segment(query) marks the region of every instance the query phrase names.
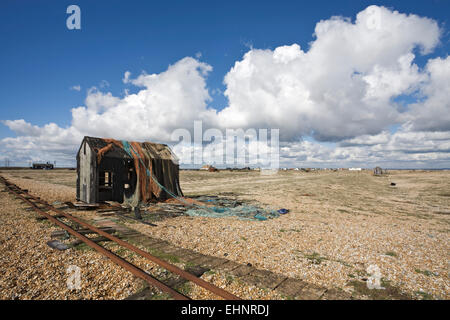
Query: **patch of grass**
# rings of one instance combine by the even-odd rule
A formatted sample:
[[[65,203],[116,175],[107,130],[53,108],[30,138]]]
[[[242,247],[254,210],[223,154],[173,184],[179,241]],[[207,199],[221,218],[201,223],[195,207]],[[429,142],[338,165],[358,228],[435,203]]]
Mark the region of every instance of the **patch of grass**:
[[[311,263],[316,264],[321,264],[322,260],[323,261],[328,259],[319,255],[321,254],[314,252],[311,254],[306,254],[304,255]]]
[[[150,253],[156,256],[161,259],[172,263],[176,263],[180,262],[179,256],[178,258],[177,256],[170,254],[166,253],[157,249],[155,249],[149,248]]]
[[[425,292],[419,291],[415,291],[414,293],[419,296],[424,300],[432,300],[435,298],[432,295]]]
[[[278,231],[283,232],[301,232],[301,230],[299,229],[281,229]]]
[[[39,217],[35,217],[35,220],[40,223],[44,226],[49,227],[55,226],[55,224],[47,219],[41,219],[40,220],[41,216],[37,216]]]
[[[122,247],[120,247],[115,253],[115,254],[120,256],[126,252],[127,252],[127,249]]]
[[[358,298],[361,296],[366,296],[370,299],[375,300],[410,300],[413,298],[408,295],[401,292],[399,288],[392,286],[389,281],[385,279],[381,279],[381,286],[385,289],[369,289],[366,282],[362,281],[355,280],[351,280],[348,284],[353,287],[354,291],[353,295],[357,297],[354,298]]]
[[[192,292],[192,288],[190,283],[188,282],[184,282],[184,283],[176,287],[175,290],[186,296],[190,296],[188,295]]]
[[[388,251],[384,254],[386,255],[394,257],[398,257],[397,253],[396,253],[392,251]]]
[[[83,242],[84,243],[81,243],[72,247],[75,249],[81,251],[81,252],[95,250],[89,246]]]
[[[335,261],[342,264],[343,265],[347,267],[352,267],[350,264],[342,260],[338,259],[339,260],[333,260]]]
[[[247,238],[241,236],[241,238],[243,241],[247,241]]]
[[[184,270],[190,269],[195,267],[198,265],[191,262],[186,262],[184,265]]]
[[[170,300],[172,299],[170,295],[166,293],[161,293],[153,295],[150,298],[150,300]]]
[[[425,270],[415,269],[415,272],[418,273],[422,274],[426,276],[431,276],[434,274],[431,271],[427,270]]]

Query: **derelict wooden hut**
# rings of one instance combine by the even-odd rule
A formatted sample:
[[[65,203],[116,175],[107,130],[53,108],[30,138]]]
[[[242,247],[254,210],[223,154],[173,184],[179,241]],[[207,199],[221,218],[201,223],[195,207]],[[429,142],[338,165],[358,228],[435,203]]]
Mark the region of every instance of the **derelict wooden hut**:
[[[77,199],[90,204],[106,201],[116,201],[134,207],[143,202],[164,200],[172,196],[168,193],[183,197],[179,182],[179,170],[178,159],[167,145],[147,142],[133,142],[120,140],[89,137],[85,136],[77,154]]]

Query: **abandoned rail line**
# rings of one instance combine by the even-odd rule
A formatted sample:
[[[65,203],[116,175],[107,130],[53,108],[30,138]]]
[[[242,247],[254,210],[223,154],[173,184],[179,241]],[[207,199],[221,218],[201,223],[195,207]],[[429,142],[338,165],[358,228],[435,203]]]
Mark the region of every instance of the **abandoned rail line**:
[[[16,185],[10,182],[4,177],[0,176],[0,180],[12,194],[31,206],[34,211],[43,216],[103,255],[112,261],[141,279],[167,293],[175,299],[182,300],[190,300],[190,298],[173,289],[130,262],[108,250],[70,226],[57,218],[65,219],[97,234],[153,262],[171,272],[227,300],[239,300],[240,298],[182,269],[159,258],[117,237],[74,216],[56,208],[45,201],[28,193],[28,190],[21,189]],[[57,214],[52,215],[45,211],[51,211]],[[44,208],[37,206],[41,204]]]

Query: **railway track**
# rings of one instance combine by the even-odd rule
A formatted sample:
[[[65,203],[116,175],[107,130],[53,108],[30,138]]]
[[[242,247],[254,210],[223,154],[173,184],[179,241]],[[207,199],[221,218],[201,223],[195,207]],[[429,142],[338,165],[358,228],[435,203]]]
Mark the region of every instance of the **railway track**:
[[[38,197],[31,196],[26,190],[23,190],[0,175],[0,179],[11,193],[31,206],[37,212],[83,242],[123,268],[152,285],[167,293],[175,299],[180,300],[190,300],[190,298],[176,291],[138,267],[103,247],[77,231],[71,226],[59,219],[66,219],[73,223],[104,237],[122,247],[134,252],[139,255],[153,262],[171,272],[227,300],[239,300],[240,298],[188,272],[157,257],[145,251],[78,218],[66,212],[59,210]],[[56,213],[55,217],[49,213],[49,211]]]

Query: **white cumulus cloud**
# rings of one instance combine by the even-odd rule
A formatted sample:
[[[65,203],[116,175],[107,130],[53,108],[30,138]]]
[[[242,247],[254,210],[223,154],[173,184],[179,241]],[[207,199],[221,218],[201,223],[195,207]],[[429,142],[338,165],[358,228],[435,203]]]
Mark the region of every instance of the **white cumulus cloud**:
[[[396,106],[391,100],[397,96],[413,92],[425,77],[413,62],[415,48],[419,48],[422,53],[429,53],[439,42],[440,29],[435,21],[413,15],[401,14],[382,7],[371,6],[358,14],[355,22],[343,17],[336,17],[317,23],[315,30],[315,39],[308,50],[304,50],[297,44],[279,47],[274,50],[253,49],[246,53],[241,61],[237,61],[225,78],[226,89],[225,94],[229,100],[229,106],[219,114],[219,122],[228,127],[280,127],[282,137],[287,140],[295,139],[300,134],[305,135],[311,134],[318,140],[339,140],[364,134],[376,134],[397,121],[399,116]]]

